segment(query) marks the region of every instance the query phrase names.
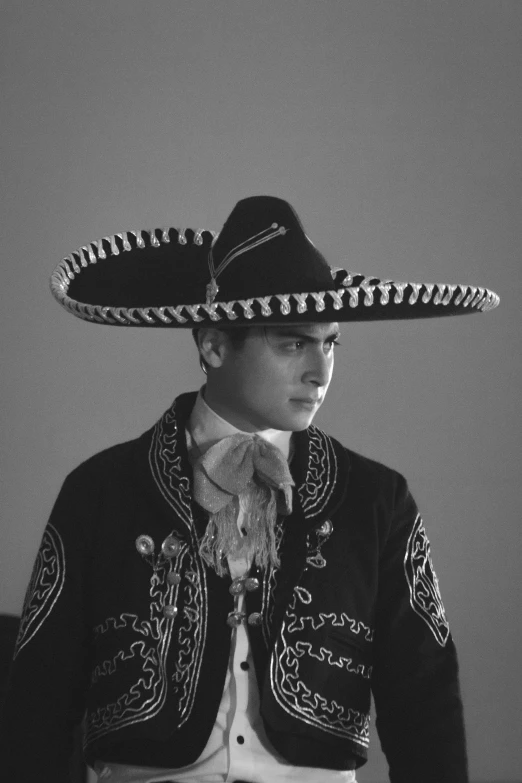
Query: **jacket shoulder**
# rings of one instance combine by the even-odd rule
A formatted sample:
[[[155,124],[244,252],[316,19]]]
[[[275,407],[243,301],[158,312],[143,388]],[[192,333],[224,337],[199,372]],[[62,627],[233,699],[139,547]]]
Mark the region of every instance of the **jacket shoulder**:
[[[109,476],[113,478],[119,474],[128,474],[129,469],[142,455],[147,456],[153,429],[153,427],[140,436],[111,446],[97,452],[84,460],[69,472],[65,479],[66,483],[75,483],[95,477]]]
[[[376,460],[370,458],[345,446],[332,436],[328,435],[337,453],[343,455],[343,462],[349,466],[349,478],[351,486],[357,486],[360,491],[370,493],[374,496],[384,494],[389,497],[389,492],[397,499],[407,493],[407,480],[399,471]]]

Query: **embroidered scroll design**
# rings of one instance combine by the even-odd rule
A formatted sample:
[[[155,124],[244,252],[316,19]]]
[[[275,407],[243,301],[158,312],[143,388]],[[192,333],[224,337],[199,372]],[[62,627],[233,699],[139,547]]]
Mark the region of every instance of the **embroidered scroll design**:
[[[110,617],[94,629],[95,638],[109,632],[124,632],[127,638],[130,633],[141,637],[108,659],[97,665],[92,674],[92,684],[96,684],[101,678],[113,675],[121,663],[137,658],[138,680],[113,702],[87,714],[85,744],[89,744],[101,736],[117,729],[153,718],[163,707],[170,689],[176,693],[179,715],[178,728],[188,719],[192,708],[201,666],[201,656],[197,653],[206,632],[206,622],[200,622],[202,607],[207,597],[200,589],[200,584],[194,569],[194,561],[186,545],[177,558],[172,560],[175,571],[185,567],[186,584],[182,587],[168,582],[169,563],[163,563],[155,568],[150,578],[150,619],[145,620],[132,613],[123,613],[118,617]],[[167,676],[167,660],[172,639],[177,632],[178,659],[175,665],[175,673],[170,680]],[[175,605],[179,601],[184,609],[173,618],[163,615],[165,605]]]
[[[263,619],[262,629],[264,642],[268,650],[270,643],[270,629],[272,628],[273,616],[275,605],[275,593],[279,569],[270,565],[268,569],[264,572],[262,584],[262,605],[261,612]],[[277,552],[279,553],[283,535],[283,527],[284,523],[283,518],[278,518],[275,529],[276,545]]]
[[[328,539],[333,531],[333,525],[331,520],[327,519],[320,525],[308,533],[306,542],[307,552],[306,563],[315,568],[323,568],[328,564],[322,553],[321,548]]]
[[[145,620],[132,613],[123,613],[117,617],[110,617],[94,628],[95,639],[108,632],[123,632],[127,638],[131,632],[141,637],[119,651],[110,659],[102,662],[92,672],[92,683],[96,684],[100,678],[113,675],[119,663],[134,658],[141,658],[137,665],[138,679],[130,688],[113,702],[87,713],[84,741],[85,745],[114,730],[149,719],[157,715],[165,703],[168,687],[166,672],[166,661],[176,620],[166,617],[163,612],[165,606],[176,602],[178,586],[167,583],[168,563],[154,570],[150,578],[150,619]],[[178,558],[180,564],[184,555],[183,551]]]
[[[361,676],[366,679],[371,679],[372,667],[361,664],[354,664],[353,659],[342,656],[337,656],[333,651],[321,646],[319,653],[313,652],[312,644],[307,642],[297,641],[295,647],[297,657],[301,657],[306,654],[320,662],[338,668],[344,668],[349,672]]]
[[[208,597],[205,573],[200,558],[191,556],[185,575],[187,579],[184,589],[183,600],[184,607],[178,633],[178,657],[173,678],[178,699],[180,716],[178,726],[182,726],[190,716],[193,706],[200,674],[207,629],[207,617]],[[198,550],[194,543],[194,551]]]
[[[31,579],[26,592],[19,631],[15,647],[14,658],[18,655],[23,648],[36,634],[50,614],[62,591],[66,573],[65,553],[62,539],[59,533],[50,522],[46,527],[33,569]]]
[[[181,725],[189,718],[192,708],[199,679],[207,631],[208,598],[205,566],[198,553],[194,555],[187,553],[190,560],[186,575],[188,580],[184,588],[184,604],[183,621],[180,625],[178,639],[179,657],[174,678],[179,695]],[[190,481],[189,476],[184,474],[178,447],[178,428],[176,412],[176,401],[157,423],[151,445],[149,461],[154,479],[159,490],[169,504],[186,525],[189,538],[189,551],[195,553],[200,552],[193,520],[191,506]]]
[[[297,618],[295,612],[298,595],[294,590],[294,597],[288,609],[270,660],[270,674],[272,691],[279,705],[293,717],[333,735],[347,738],[365,748],[369,747],[369,729],[370,715],[340,704],[334,699],[328,699],[316,691],[312,691],[301,678],[300,661],[305,654],[309,654],[308,643],[297,641],[291,644],[290,627],[294,622],[294,631]],[[326,649],[322,657],[328,665],[331,660]]]
[[[298,489],[299,496],[305,518],[309,519],[320,514],[328,503],[335,487],[338,476],[338,470],[337,459],[331,439],[328,435],[313,425],[308,428],[309,441],[307,474],[304,482]]]
[[[156,424],[153,435],[149,455],[149,462],[155,483],[165,499],[188,528],[192,530],[193,524],[191,507],[190,478],[182,472],[181,457],[178,451],[178,429],[176,415],[176,400],[171,407]]]
[[[411,607],[426,623],[432,632],[438,644],[444,647],[447,642],[450,631],[441,597],[438,581],[433,565],[430,552],[430,545],[420,515],[418,514],[408,540],[404,562],[405,575],[409,586]]]

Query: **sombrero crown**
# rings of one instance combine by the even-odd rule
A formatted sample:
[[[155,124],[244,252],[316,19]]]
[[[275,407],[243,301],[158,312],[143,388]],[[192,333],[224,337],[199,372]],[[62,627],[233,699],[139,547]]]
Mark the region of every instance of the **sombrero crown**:
[[[168,228],[125,232],[101,239],[81,248],[62,260],[51,276],[51,292],[68,311],[85,320],[123,326],[184,327],[318,321],[330,322],[437,317],[487,311],[499,305],[499,297],[488,289],[472,285],[399,282],[356,273],[330,266],[308,238],[296,213],[286,201],[275,197],[257,196],[239,201],[219,233],[203,230]]]

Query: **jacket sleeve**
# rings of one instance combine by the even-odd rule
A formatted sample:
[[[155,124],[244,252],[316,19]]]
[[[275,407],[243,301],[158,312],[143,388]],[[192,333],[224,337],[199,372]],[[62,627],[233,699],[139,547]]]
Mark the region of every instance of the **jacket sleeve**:
[[[70,783],[69,767],[75,727],[81,722],[85,708],[85,695],[88,688],[90,632],[87,616],[87,598],[86,575],[89,569],[89,532],[95,514],[94,489],[82,466],[67,477],[57,499],[44,533],[27,590],[0,725],[0,762],[3,780],[21,783],[34,783],[48,780],[54,783]]]
[[[385,543],[381,552],[372,687],[376,709],[376,724],[382,748],[387,758],[391,783],[467,783],[468,777],[463,711],[459,687],[456,650],[448,625],[430,553],[430,547],[421,517],[404,479],[400,477],[392,516]]]

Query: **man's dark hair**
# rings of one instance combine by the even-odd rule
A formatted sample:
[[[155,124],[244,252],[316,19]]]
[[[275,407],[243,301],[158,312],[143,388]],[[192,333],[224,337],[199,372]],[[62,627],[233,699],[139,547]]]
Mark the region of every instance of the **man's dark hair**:
[[[236,327],[232,326],[222,327],[220,326],[215,328],[226,334],[235,351],[236,350],[242,349],[251,327],[247,326],[240,326]],[[194,328],[192,331],[192,335],[199,352],[198,328]],[[207,373],[208,367],[200,352],[200,365],[205,374]]]

